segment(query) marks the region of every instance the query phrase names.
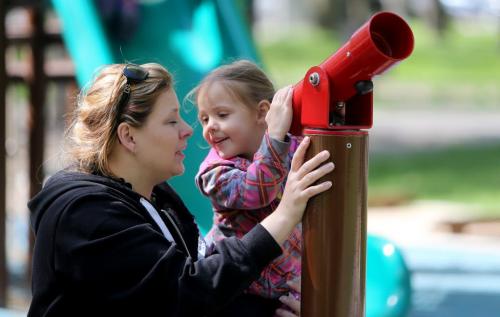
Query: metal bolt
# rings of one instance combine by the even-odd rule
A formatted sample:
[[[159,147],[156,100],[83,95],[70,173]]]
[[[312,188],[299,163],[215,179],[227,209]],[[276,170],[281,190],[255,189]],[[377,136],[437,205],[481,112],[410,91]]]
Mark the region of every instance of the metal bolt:
[[[352,144],[351,143],[347,143],[346,146],[347,150],[348,149],[352,148]]]
[[[337,102],[336,107],[337,109],[341,109],[345,106],[345,102],[339,101],[341,102]]]
[[[313,72],[315,73],[310,74],[309,78],[309,82],[315,87],[319,85],[320,81],[320,76],[317,72]]]
[[[350,57],[351,56],[351,52],[349,50],[346,54],[347,57]]]

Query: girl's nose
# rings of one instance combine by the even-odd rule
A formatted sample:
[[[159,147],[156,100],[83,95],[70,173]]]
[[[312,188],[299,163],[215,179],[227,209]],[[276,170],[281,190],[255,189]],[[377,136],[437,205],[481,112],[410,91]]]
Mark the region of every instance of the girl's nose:
[[[206,129],[209,131],[216,131],[218,128],[219,127],[217,122],[214,120],[209,119],[208,124],[207,122]]]

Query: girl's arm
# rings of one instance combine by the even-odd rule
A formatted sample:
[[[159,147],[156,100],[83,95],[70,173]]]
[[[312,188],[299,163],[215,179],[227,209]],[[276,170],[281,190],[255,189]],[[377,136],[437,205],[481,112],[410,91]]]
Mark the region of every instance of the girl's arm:
[[[244,209],[248,210],[260,208],[268,205],[281,195],[284,181],[288,172],[290,163],[289,150],[295,151],[296,145],[296,139],[292,140],[294,144],[290,147],[291,143],[287,133],[290,127],[292,116],[292,87],[286,87],[277,91],[274,97],[266,117],[268,129],[259,149],[255,155],[251,164],[245,167],[246,161],[239,159],[233,162],[220,159],[213,162],[207,168],[203,168],[196,178],[196,182],[202,193],[210,198],[216,209]]]
[[[202,193],[210,198],[216,209],[244,209],[248,210],[260,208],[268,205],[278,197],[281,196],[283,184],[288,172],[290,142],[283,142],[273,139],[266,133],[259,149],[255,155],[253,160],[249,165],[247,160],[237,158],[233,161],[222,160],[222,159],[214,161],[203,171],[196,178],[196,182]]]

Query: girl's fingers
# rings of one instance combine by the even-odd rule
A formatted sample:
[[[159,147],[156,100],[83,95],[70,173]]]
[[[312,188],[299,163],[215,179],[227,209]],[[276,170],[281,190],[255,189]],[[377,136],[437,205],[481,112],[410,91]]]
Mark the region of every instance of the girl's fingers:
[[[284,309],[277,309],[275,313],[275,316],[282,317],[297,317],[299,316],[291,312]]]
[[[294,298],[293,295],[289,294],[285,296],[281,296],[279,299],[281,302],[287,306],[293,311],[297,313],[300,312],[300,302],[299,300]]]
[[[288,105],[285,103],[290,101],[287,99],[290,99],[292,94],[291,93],[293,90],[291,85],[289,86],[287,86],[278,90],[275,94],[272,101],[272,105],[278,106],[279,105],[284,105],[282,104]]]
[[[300,277],[301,276],[297,277],[292,280],[287,281],[287,285],[289,285],[291,289],[299,293],[301,293],[301,279]]]
[[[278,309],[276,312],[278,316],[300,316],[300,311],[301,309],[299,300],[294,298],[293,295],[289,294],[286,296],[282,296],[278,299],[286,306],[291,310],[283,309]]]
[[[273,98],[274,103],[277,104],[282,104],[284,99],[286,99],[288,92],[288,87],[284,87],[286,88],[279,89],[275,94]]]
[[[306,151],[309,146],[310,142],[310,138],[306,136],[299,145],[292,159],[291,166],[291,171],[295,171],[299,170],[303,163]]]
[[[287,87],[287,90],[285,100],[285,105],[291,107],[292,103],[291,100],[293,96],[293,88],[291,85]]]

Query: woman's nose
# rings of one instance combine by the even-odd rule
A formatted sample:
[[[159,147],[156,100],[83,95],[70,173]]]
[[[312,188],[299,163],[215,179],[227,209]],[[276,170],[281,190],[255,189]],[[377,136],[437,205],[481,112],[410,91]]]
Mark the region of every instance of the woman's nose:
[[[184,120],[182,120],[182,124],[180,134],[181,138],[187,138],[191,136],[192,136],[193,132],[193,128],[187,124]]]

